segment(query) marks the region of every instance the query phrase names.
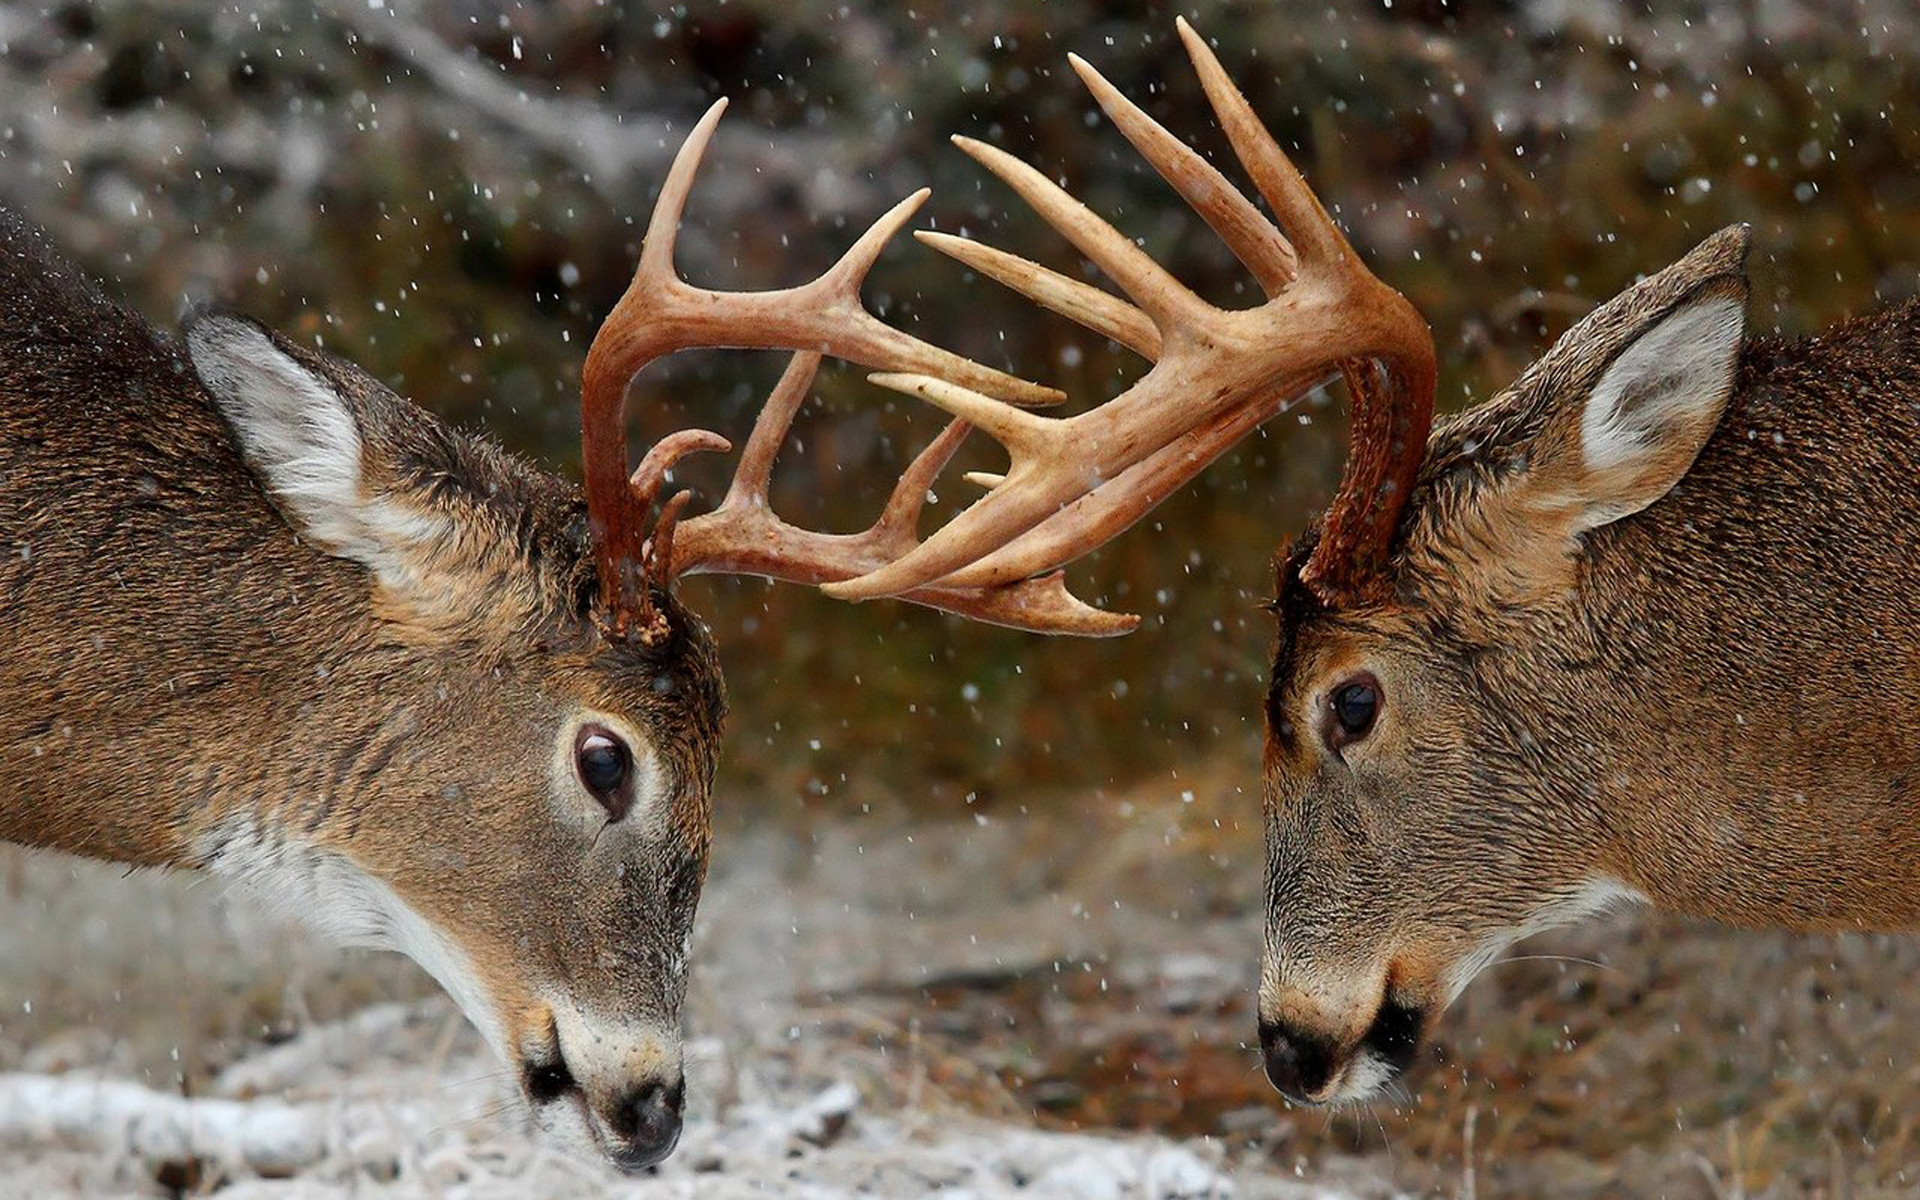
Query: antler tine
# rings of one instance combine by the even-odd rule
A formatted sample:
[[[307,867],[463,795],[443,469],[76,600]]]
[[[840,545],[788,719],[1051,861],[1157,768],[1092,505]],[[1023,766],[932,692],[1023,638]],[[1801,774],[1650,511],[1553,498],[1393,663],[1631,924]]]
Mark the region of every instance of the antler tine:
[[[635,277],[664,285],[678,281],[674,260],[678,231],[692,187],[707,148],[730,101],[722,96],[709,106],[676,153],[650,216]]]
[[[1255,429],[1286,409],[1325,377],[1326,372],[1317,370],[1277,382],[1265,395],[1265,401],[1227,412],[1224,416],[1185,433],[1146,458],[1120,471],[1106,484],[1081,495],[999,549],[941,579],[949,586],[994,587],[1048,570],[1099,547],[1127,529]]]
[[[1279,218],[1298,255],[1327,263],[1353,258],[1350,247],[1294,165],[1277,144],[1199,33],[1182,17],[1176,17],[1176,27],[1214,113],[1243,167]]]
[[[1068,61],[1109,118],[1150,165],[1187,201],[1254,275],[1268,296],[1277,295],[1297,273],[1297,254],[1284,235],[1214,167],[1128,99],[1085,60],[1071,53]]]
[[[1054,422],[966,388],[933,377],[910,373],[875,373],[868,378],[877,385],[921,399],[983,430],[1000,442],[1016,458],[1044,456],[1052,439]]]
[[[772,472],[780,450],[815,378],[823,356],[816,351],[795,353],[761,410],[744,449],[728,492],[722,502],[721,508],[768,503]]]
[[[915,458],[896,483],[882,512],[872,528],[877,541],[898,543],[902,554],[917,543],[916,526],[933,484],[971,433],[973,427],[963,419],[954,419]]]
[[[891,240],[912,218],[932,193],[930,188],[922,187],[897,203],[869,226],[865,232],[817,282],[822,288],[839,291],[857,305],[860,289],[872,267]]]
[[[702,429],[687,429],[668,435],[651,447],[629,478],[629,486],[640,506],[651,509],[668,472],[683,458],[693,453],[708,452],[726,453],[731,449],[731,443],[721,435]]]
[[[1080,325],[1130,348],[1150,361],[1160,356],[1162,341],[1159,330],[1144,312],[1101,289],[1075,280],[1026,259],[964,237],[924,230],[915,232],[915,238]]]
[[[676,533],[683,512],[692,497],[691,491],[680,491],[665,504],[648,542],[646,566],[649,574],[663,586],[671,582],[671,566]]]
[[[1107,274],[1165,332],[1195,325],[1207,305],[1120,232],[1032,166],[987,143],[956,135],[951,141],[1014,190],[1023,200]]]

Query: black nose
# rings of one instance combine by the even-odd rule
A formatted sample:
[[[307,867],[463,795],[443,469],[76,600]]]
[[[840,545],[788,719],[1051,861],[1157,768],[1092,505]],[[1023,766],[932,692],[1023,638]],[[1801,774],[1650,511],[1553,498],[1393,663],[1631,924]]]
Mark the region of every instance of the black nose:
[[[1327,1087],[1337,1068],[1333,1044],[1329,1039],[1289,1029],[1278,1023],[1261,1020],[1259,1031],[1266,1075],[1274,1087],[1292,1102],[1313,1104],[1325,1101]]]
[[[684,1080],[677,1080],[670,1085],[654,1082],[642,1085],[621,1099],[608,1116],[609,1128],[621,1144],[615,1147],[612,1157],[616,1165],[625,1171],[636,1172],[656,1165],[666,1159],[675,1147],[681,1133],[684,1096]]]

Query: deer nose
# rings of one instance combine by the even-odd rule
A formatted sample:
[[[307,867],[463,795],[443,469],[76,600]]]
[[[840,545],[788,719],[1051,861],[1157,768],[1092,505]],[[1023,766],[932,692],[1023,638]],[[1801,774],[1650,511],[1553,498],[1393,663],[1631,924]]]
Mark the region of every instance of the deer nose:
[[[683,1078],[669,1085],[658,1082],[648,1082],[625,1094],[614,1106],[607,1119],[608,1128],[619,1141],[611,1156],[616,1166],[625,1171],[636,1172],[652,1167],[665,1160],[676,1146],[681,1132],[685,1089]]]
[[[1330,1095],[1330,1086],[1339,1067],[1331,1040],[1320,1036],[1288,1028],[1280,1023],[1262,1019],[1259,1026],[1259,1034],[1266,1075],[1274,1087],[1291,1102],[1315,1105],[1324,1103]]]

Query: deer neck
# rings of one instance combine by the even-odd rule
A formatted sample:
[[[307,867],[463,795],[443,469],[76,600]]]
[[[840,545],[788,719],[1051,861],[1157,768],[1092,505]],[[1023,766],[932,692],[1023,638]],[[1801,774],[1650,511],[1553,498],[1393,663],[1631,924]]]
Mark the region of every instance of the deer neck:
[[[1618,855],[1630,879],[1668,908],[1729,921],[1813,929],[1920,928],[1920,688],[1920,498],[1909,483],[1920,475],[1920,382],[1913,369],[1875,350],[1882,340],[1832,338],[1811,349],[1766,345],[1750,352],[1745,384],[1695,467],[1665,500],[1595,539],[1580,601],[1594,667],[1581,672],[1565,707],[1605,726],[1592,786],[1614,812]]]
[[[82,395],[130,395],[111,422],[74,422],[64,397],[10,384],[0,361],[0,538],[0,618],[10,642],[0,657],[0,839],[148,867],[198,865],[206,831],[238,811],[273,819],[293,807],[328,803],[337,717],[382,701],[354,672],[381,649],[364,570],[300,543],[240,458],[224,428],[171,349],[142,331],[128,330],[113,356],[72,351],[68,367]]]
[[[200,867],[219,839],[242,827],[260,834],[321,835],[330,824],[354,819],[352,789],[380,754],[382,725],[388,738],[405,732],[379,714],[394,698],[366,690],[350,658],[377,638],[363,606],[329,602],[280,624],[272,654],[247,644],[242,633],[216,617],[163,629],[147,623],[140,634],[172,645],[171,652],[133,651],[105,636],[94,660],[92,645],[65,645],[62,656],[78,668],[55,675],[18,670],[7,671],[22,686],[3,725],[10,767],[0,768],[0,839],[134,865]],[[148,660],[143,678],[123,678],[105,669],[107,658]],[[312,570],[325,574],[336,566],[318,559]],[[108,677],[86,681],[87,670]]]
[[[1661,738],[1659,756],[1603,775],[1599,791],[1615,809],[1619,873],[1669,910],[1750,926],[1780,926],[1802,930],[1909,929],[1920,927],[1920,805],[1911,747],[1876,748],[1849,741],[1830,742],[1825,754],[1791,740],[1794,730],[1757,712],[1742,722],[1730,721]]]

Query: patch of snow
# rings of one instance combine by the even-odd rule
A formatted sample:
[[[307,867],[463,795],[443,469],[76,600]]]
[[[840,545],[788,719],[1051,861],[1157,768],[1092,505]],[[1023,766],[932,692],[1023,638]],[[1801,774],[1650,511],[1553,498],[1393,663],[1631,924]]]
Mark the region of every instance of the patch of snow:
[[[1214,1142],[1177,1143],[1148,1135],[1056,1133],[944,1111],[875,1111],[852,1080],[747,1071],[709,1046],[691,1046],[693,1108],[680,1151],[654,1174],[634,1179],[555,1152],[530,1128],[501,1075],[469,1037],[464,1051],[444,1062],[430,1048],[452,1013],[443,1002],[375,1007],[241,1060],[222,1073],[215,1097],[182,1097],[99,1072],[0,1074],[0,1170],[31,1194],[55,1196],[149,1194],[159,1169],[192,1165],[226,1179],[219,1193],[228,1200],[533,1200],[544,1197],[686,1200],[839,1200],[940,1195],[950,1200],[1337,1200],[1327,1193],[1255,1168],[1234,1172]]]

